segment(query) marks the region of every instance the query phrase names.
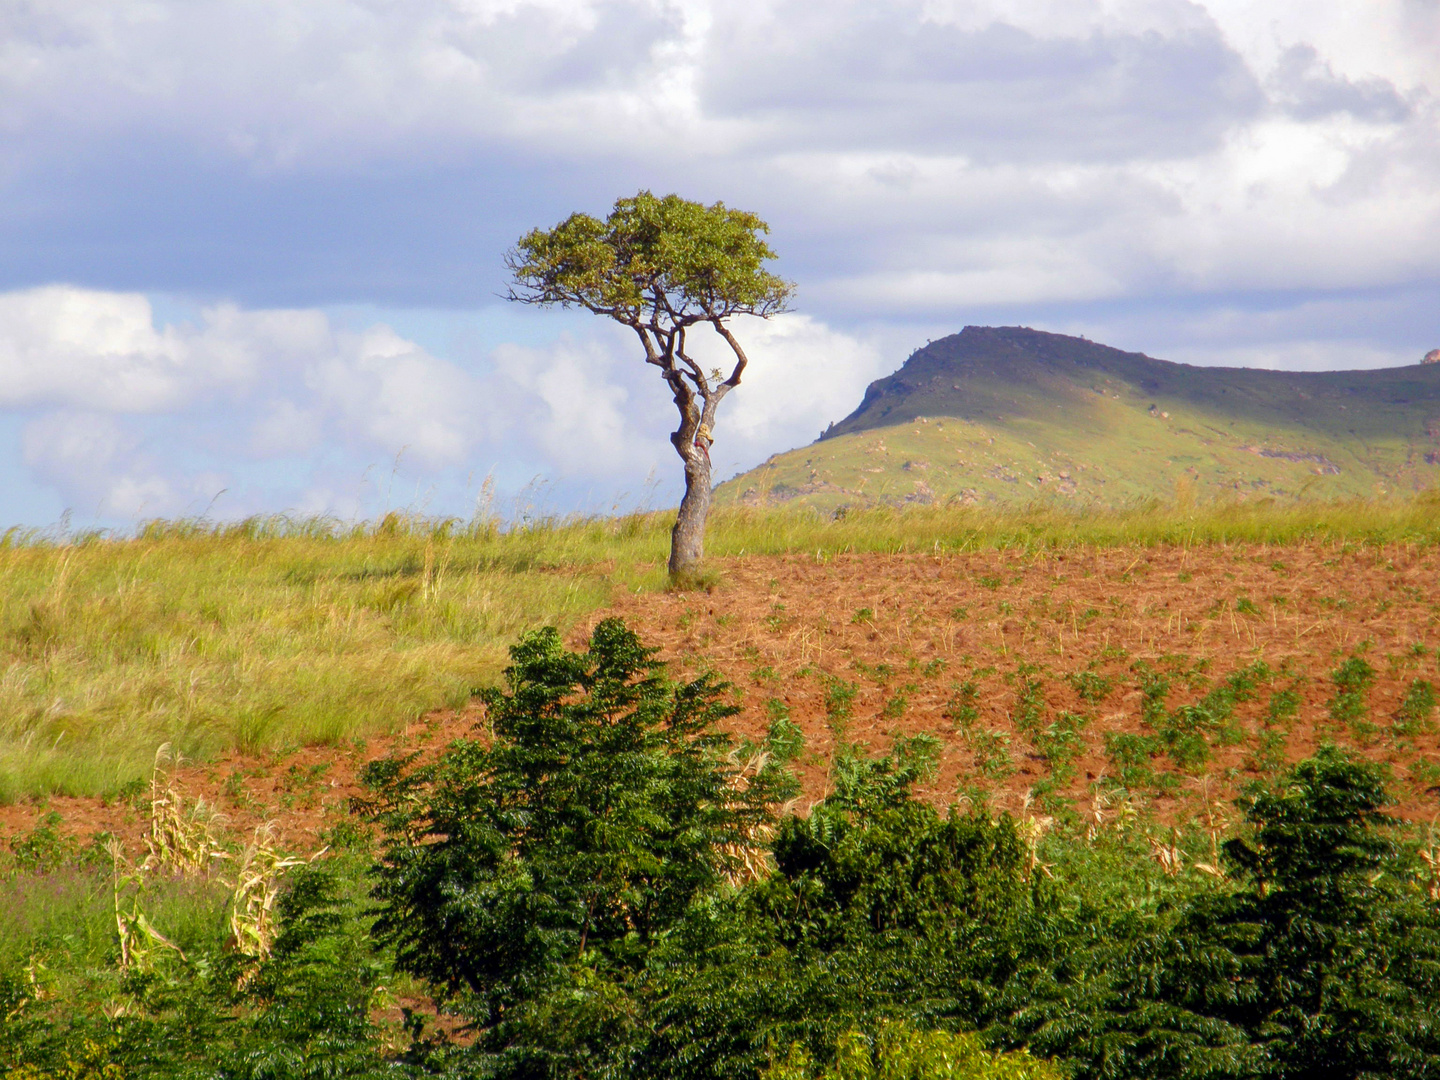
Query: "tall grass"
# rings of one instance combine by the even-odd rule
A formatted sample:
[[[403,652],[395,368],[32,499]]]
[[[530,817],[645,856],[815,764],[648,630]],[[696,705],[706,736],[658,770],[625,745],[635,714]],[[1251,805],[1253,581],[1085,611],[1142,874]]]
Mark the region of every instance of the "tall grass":
[[[546,623],[566,627],[609,600],[614,588],[662,588],[672,513],[554,520],[500,530],[493,521],[460,522],[389,515],[377,523],[349,525],[323,519],[266,518],[227,524],[199,521],[152,522],[128,537],[7,532],[0,541],[0,800],[42,793],[103,794],[144,775],[160,742],[193,759],[347,739],[395,728],[433,708],[463,704],[473,688],[497,677],[509,643],[525,630]],[[1411,498],[1284,505],[1141,506],[1121,511],[1091,511],[1051,504],[1015,509],[949,508],[868,509],[833,519],[806,509],[717,509],[707,542],[711,555],[961,552],[990,548],[1322,541],[1433,543],[1440,539],[1440,497],[1428,493]]]
[[[713,515],[706,550],[713,555],[801,553],[824,556],[850,552],[945,552],[1016,547],[1024,549],[1236,543],[1284,544],[1305,541],[1335,541],[1376,544],[1406,542],[1428,544],[1440,541],[1440,490],[1429,490],[1410,497],[1281,504],[1272,499],[1192,505],[1149,502],[1123,509],[1079,507],[1058,501],[1039,502],[1023,507],[940,506],[878,507],[851,511],[835,519],[805,508],[769,509],[724,508]]]
[[[168,741],[185,757],[202,759],[232,748],[251,751],[347,738],[393,728],[430,709],[465,702],[472,688],[494,677],[513,638],[536,624],[566,624],[605,601],[622,569],[590,566],[602,552],[616,556],[626,551],[624,520],[508,531],[391,517],[372,527],[343,528],[319,521],[253,521],[225,527],[193,522],[152,523],[128,539],[86,537],[71,541],[11,535],[0,551],[0,799],[30,793],[98,794],[144,775],[157,745]]]

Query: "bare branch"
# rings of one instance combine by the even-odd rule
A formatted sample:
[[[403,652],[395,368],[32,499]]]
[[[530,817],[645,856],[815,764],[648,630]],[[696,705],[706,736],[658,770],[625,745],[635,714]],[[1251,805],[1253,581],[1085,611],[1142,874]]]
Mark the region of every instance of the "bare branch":
[[[712,324],[720,335],[726,340],[737,358],[735,366],[729,378],[722,384],[727,390],[739,385],[744,371],[748,363],[748,359],[738,341],[724,323],[718,317],[711,320]]]
[[[645,327],[641,325],[637,319],[628,324],[636,332],[644,347],[646,354],[646,362],[663,368],[667,366],[662,357],[657,351]]]
[[[685,373],[691,377],[702,396],[708,400],[711,394],[710,387],[701,367],[684,351],[685,337],[685,331],[682,327],[678,332],[678,345],[676,354],[689,370]]]

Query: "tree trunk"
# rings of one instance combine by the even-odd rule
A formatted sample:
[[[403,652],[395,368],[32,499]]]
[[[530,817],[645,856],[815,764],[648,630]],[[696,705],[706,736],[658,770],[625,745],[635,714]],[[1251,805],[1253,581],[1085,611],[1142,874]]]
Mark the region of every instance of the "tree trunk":
[[[672,532],[672,545],[669,563],[669,573],[674,575],[697,566],[703,558],[705,529],[712,494],[711,467],[706,451],[702,447],[693,446],[685,456],[685,470],[686,488]]]

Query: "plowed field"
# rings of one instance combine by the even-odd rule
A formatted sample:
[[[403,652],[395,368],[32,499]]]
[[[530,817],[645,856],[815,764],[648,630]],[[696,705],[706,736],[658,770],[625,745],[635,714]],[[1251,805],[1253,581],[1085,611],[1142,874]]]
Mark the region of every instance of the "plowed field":
[[[938,802],[968,797],[1015,809],[1027,796],[1057,810],[1153,813],[1159,821],[1189,818],[1332,739],[1390,764],[1402,815],[1429,822],[1440,810],[1440,745],[1433,708],[1440,634],[1439,553],[1429,547],[1292,544],[1282,546],[1116,548],[1027,554],[1016,550],[942,556],[745,557],[721,562],[722,583],[711,592],[625,594],[573,632],[577,647],[598,618],[620,614],[680,672],[715,669],[735,686],[741,710],[734,731],[758,741],[777,719],[789,718],[807,741],[798,763],[808,800],[823,795],[837,739],[883,750],[899,737],[927,734],[937,739],[940,769],[924,791]],[[177,789],[214,807],[234,835],[273,820],[284,843],[305,851],[342,820],[359,765],[395,746],[436,746],[470,729],[479,712],[433,714],[391,739],[181,768],[173,775]],[[109,802],[64,798],[0,808],[0,833],[14,836],[54,810],[66,831],[87,834],[106,829],[139,842],[148,792]]]

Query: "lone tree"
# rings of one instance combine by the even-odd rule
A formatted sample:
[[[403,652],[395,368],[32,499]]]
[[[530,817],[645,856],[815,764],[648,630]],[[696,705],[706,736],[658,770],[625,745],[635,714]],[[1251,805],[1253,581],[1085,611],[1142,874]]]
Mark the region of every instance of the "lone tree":
[[[794,286],[764,268],[775,256],[763,237],[769,226],[755,215],[716,203],[709,207],[671,195],[659,197],[645,190],[631,198],[620,198],[605,221],[578,212],[550,230],[531,230],[505,258],[513,277],[509,299],[522,303],[581,307],[630,327],[642,341],[647,362],[657,367],[673,394],[680,420],[670,439],[683,462],[686,487],[672,535],[669,569],[672,575],[691,569],[703,558],[705,525],[711,501],[712,469],[709,448],[714,440],[716,410],[721,400],[740,383],[748,359],[725,321],[741,313],[765,318],[784,311]],[[728,377],[718,368],[707,373],[686,351],[687,330],[707,323],[732,349],[735,361]]]

